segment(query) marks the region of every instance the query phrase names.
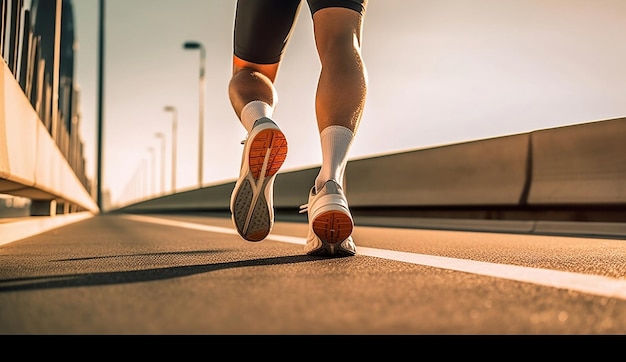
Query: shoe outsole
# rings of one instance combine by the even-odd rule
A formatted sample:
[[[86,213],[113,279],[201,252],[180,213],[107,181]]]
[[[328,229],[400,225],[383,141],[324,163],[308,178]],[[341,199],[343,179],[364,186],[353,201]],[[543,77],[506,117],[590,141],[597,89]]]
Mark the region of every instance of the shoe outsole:
[[[267,187],[273,187],[273,177],[279,170],[286,158],[288,148],[286,139],[283,133],[277,129],[267,129],[259,132],[251,141],[248,157],[249,172],[245,176],[234,198],[233,220],[239,234],[246,240],[255,242],[263,240],[270,233],[273,222],[270,212],[269,200],[267,200],[265,191]]]
[[[350,216],[340,211],[332,210],[331,211],[327,211],[315,217],[312,223],[312,228],[314,232],[320,239],[324,243],[335,244],[345,240],[352,234],[353,228],[353,222]]]
[[[262,192],[254,202],[254,196],[253,187],[247,178],[240,187],[235,199],[235,205],[233,213],[233,217],[238,233],[245,239],[249,241],[259,241],[263,239],[269,234],[271,223],[269,210],[263,193]],[[249,212],[252,207],[254,207],[251,214]],[[269,180],[265,180],[267,183]]]
[[[255,181],[259,180],[266,164],[267,151],[270,150],[269,158],[268,158],[264,176],[268,178],[276,174],[286,159],[287,151],[287,142],[283,133],[276,129],[267,129],[258,133],[252,141],[249,154],[249,166],[252,176]]]

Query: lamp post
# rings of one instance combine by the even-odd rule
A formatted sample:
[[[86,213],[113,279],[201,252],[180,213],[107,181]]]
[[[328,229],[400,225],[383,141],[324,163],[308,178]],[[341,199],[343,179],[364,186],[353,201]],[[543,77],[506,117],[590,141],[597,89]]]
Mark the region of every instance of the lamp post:
[[[200,63],[199,86],[199,132],[198,130],[199,144],[198,169],[198,187],[201,188],[203,180],[203,129],[204,121],[205,77],[205,58],[206,58],[204,46],[200,43],[195,41],[188,41],[183,44],[183,49],[190,50],[198,49],[200,52]]]
[[[99,0],[99,18],[98,51],[98,91],[97,126],[97,135],[96,188],[96,200],[100,211],[103,211],[104,204],[102,192],[103,190],[102,176],[103,172],[103,131],[104,127],[103,123],[104,115],[104,66],[105,34],[105,0]],[[3,0],[3,7],[7,4]]]
[[[177,157],[176,153],[177,151],[177,111],[175,107],[171,106],[165,106],[164,111],[173,113],[172,130],[172,141],[171,170],[171,185],[172,193],[176,193],[176,183],[177,171],[176,167]]]
[[[156,134],[155,132],[155,137],[161,139],[161,169],[160,171],[161,177],[160,181],[161,191],[160,193],[163,194],[165,193],[165,137],[163,133],[159,132],[157,132]]]

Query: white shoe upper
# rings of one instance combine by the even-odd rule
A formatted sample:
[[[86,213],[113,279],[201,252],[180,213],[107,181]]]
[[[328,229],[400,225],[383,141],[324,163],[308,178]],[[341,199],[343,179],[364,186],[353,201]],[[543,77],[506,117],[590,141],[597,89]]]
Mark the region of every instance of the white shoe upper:
[[[306,254],[354,255],[356,254],[356,247],[351,236],[340,242],[335,244],[325,243],[317,236],[313,230],[312,224],[316,217],[321,214],[330,211],[338,211],[344,213],[352,220],[347,200],[341,187],[335,180],[328,180],[319,192],[316,192],[315,187],[311,188],[309,195],[308,203],[300,206],[300,213],[307,212],[309,225],[307,239],[305,247]]]
[[[300,213],[308,212],[309,224],[320,214],[329,211],[340,211],[350,216],[351,216],[347,200],[341,186],[333,180],[329,180],[324,185],[322,189],[317,193],[314,186],[311,189],[309,195],[308,203],[300,206]]]

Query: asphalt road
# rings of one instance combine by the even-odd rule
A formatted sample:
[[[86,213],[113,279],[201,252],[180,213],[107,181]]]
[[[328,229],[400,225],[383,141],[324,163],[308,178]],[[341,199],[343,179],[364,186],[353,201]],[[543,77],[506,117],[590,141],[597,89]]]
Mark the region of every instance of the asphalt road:
[[[236,234],[229,219],[202,215],[143,215],[105,214],[82,220],[18,240],[0,245],[0,334],[98,334],[303,335],[389,335],[622,335],[626,333],[626,239],[369,227],[357,225],[353,235],[360,254],[354,257],[340,258],[309,257],[302,253],[307,224],[296,222],[277,222],[269,239],[256,243],[245,242]]]

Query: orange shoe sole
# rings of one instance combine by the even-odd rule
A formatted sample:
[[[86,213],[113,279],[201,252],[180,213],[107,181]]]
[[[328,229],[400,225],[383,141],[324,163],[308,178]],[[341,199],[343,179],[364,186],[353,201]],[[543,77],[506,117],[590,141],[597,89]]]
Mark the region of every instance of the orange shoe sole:
[[[332,210],[323,213],[317,216],[312,223],[312,227],[315,234],[324,242],[332,244],[344,241],[346,239],[352,234],[353,228],[353,222],[349,215],[345,214],[344,212]]]
[[[284,162],[286,158],[288,148],[286,139],[284,135],[281,131],[273,129],[270,129],[259,132],[254,139],[250,147],[249,157],[248,161],[251,174],[255,180],[259,180],[265,164],[265,178],[270,177],[277,173]],[[267,165],[265,162],[268,156]]]

